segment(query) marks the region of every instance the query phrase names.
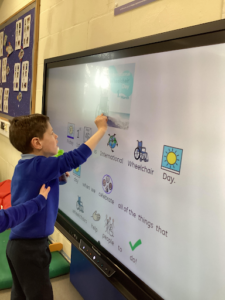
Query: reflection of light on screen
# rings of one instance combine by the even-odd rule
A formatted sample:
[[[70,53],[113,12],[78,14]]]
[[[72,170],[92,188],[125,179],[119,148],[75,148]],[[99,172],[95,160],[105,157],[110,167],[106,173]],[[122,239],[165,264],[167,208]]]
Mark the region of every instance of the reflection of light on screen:
[[[108,89],[109,85],[109,79],[108,72],[108,68],[102,68],[104,69],[100,71],[98,68],[95,78],[95,84],[97,88],[101,87],[103,89]]]
[[[85,66],[87,75],[90,77],[91,75],[91,73],[89,68],[87,64]]]
[[[89,86],[88,83],[85,83],[84,86],[84,95],[85,95]]]

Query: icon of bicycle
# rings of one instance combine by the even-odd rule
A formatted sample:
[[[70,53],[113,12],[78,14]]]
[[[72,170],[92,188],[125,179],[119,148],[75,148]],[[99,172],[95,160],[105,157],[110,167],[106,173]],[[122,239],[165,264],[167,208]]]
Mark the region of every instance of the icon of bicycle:
[[[134,157],[136,160],[140,159],[140,161],[148,162],[148,153],[146,152],[146,148],[144,147],[142,147],[142,141],[138,141],[137,139],[138,144],[136,149],[135,147],[134,153]]]

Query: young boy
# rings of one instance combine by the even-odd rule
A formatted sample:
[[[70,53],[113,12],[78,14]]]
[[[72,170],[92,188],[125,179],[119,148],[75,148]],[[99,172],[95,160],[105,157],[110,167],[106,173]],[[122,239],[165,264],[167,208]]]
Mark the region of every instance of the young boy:
[[[47,237],[53,233],[58,210],[59,194],[59,176],[66,172],[76,168],[87,160],[96,146],[107,130],[107,117],[102,115],[97,117],[95,121],[98,131],[84,144],[77,149],[64,154],[58,157],[52,157],[58,152],[57,143],[58,136],[54,133],[48,117],[40,114],[28,115],[30,116],[16,117],[11,121],[9,135],[10,141],[14,147],[22,153],[22,158],[18,163],[15,169],[11,184],[11,198],[12,206],[23,203],[35,197],[44,182],[51,188],[46,207],[31,218],[11,230],[10,239],[7,246],[7,258],[12,273],[13,281],[11,300],[53,300],[53,294],[51,284],[49,277],[49,265],[51,260],[51,256],[48,245]]]
[[[0,210],[0,233],[4,232],[6,229],[15,227],[16,226],[23,222],[27,219],[31,217],[35,214],[40,211],[46,206],[46,202],[50,188],[49,186],[46,190],[45,185],[44,183],[40,191],[39,195],[35,198],[17,206],[8,208],[9,209],[4,210],[4,209]]]

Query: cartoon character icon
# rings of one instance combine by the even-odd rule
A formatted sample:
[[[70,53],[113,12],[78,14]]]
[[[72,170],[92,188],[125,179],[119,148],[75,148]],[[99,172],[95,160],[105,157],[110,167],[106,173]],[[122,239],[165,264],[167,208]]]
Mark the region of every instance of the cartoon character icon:
[[[117,134],[111,135],[109,133],[110,138],[109,136],[109,142],[108,140],[107,147],[109,145],[111,149],[112,152],[114,152],[113,148],[114,149],[117,145],[118,147],[118,143],[115,137],[116,135]]]
[[[111,223],[111,217],[107,218],[107,214],[106,216],[105,223],[106,231],[110,236],[114,237],[113,228],[114,230],[114,220],[113,218]]]
[[[80,166],[75,169],[73,169],[73,174],[78,177],[80,178],[81,176],[81,166]]]
[[[69,133],[72,134],[73,132],[73,127],[71,125],[69,128]]]
[[[96,213],[98,212],[96,210],[91,217],[92,217],[94,221],[99,221],[101,217],[100,214]]]
[[[79,196],[78,195],[78,199],[76,203],[76,209],[83,213],[84,213],[84,209],[82,201],[81,202],[81,197]]]
[[[67,128],[67,138],[74,139],[75,126],[76,125],[72,123],[68,123]]]
[[[146,152],[146,148],[144,147],[142,147],[142,141],[138,141],[137,139],[138,145],[136,149],[135,147],[134,153],[134,157],[136,160],[140,159],[140,161],[144,160],[144,162],[148,162],[148,153]]]
[[[88,127],[84,127],[84,144],[92,135],[92,128]]]
[[[102,187],[105,193],[110,194],[112,192],[113,188],[113,182],[112,178],[108,175],[107,174],[103,177],[102,182]]]

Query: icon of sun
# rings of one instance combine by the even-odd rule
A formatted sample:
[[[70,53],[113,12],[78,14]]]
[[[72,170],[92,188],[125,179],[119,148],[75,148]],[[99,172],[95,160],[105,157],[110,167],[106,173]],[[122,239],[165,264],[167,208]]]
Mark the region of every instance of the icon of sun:
[[[177,154],[177,150],[174,150],[173,148],[169,149],[167,149],[169,150],[164,153],[167,154],[163,157],[167,160],[163,161],[168,163],[167,164],[166,167],[170,168],[174,168],[174,170],[177,165],[178,167],[178,165],[177,161],[178,162],[180,161],[178,157],[179,157],[179,154]]]

